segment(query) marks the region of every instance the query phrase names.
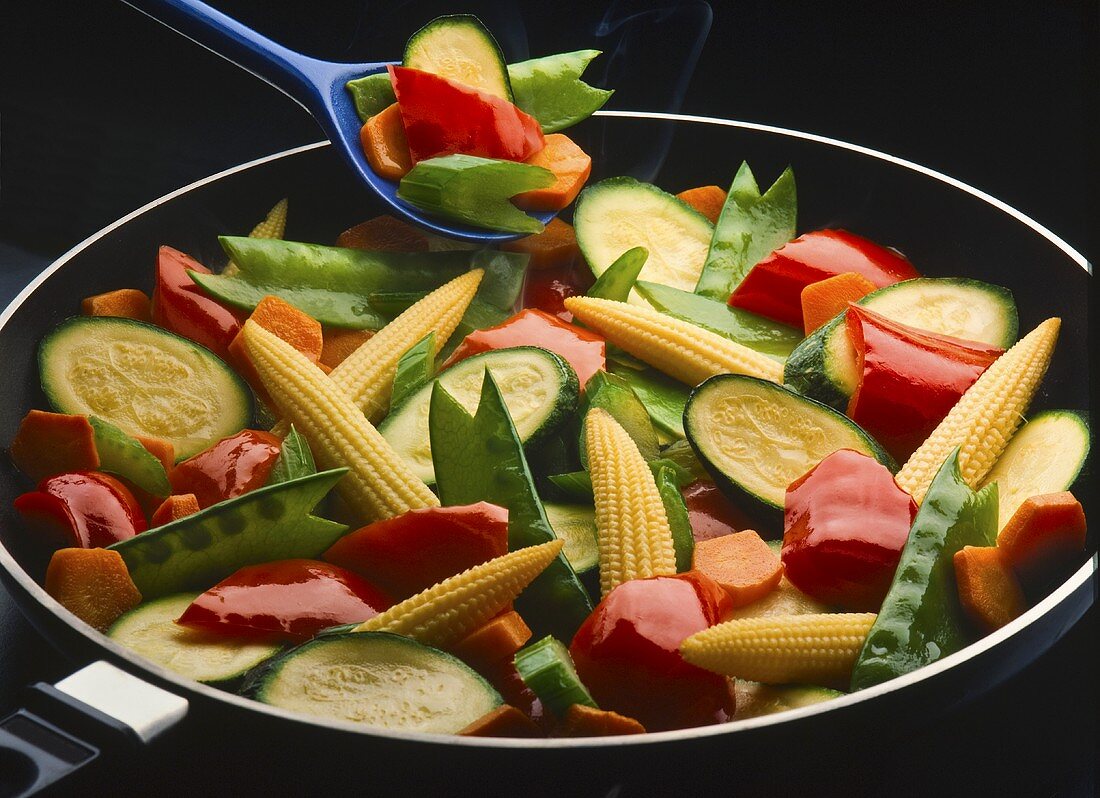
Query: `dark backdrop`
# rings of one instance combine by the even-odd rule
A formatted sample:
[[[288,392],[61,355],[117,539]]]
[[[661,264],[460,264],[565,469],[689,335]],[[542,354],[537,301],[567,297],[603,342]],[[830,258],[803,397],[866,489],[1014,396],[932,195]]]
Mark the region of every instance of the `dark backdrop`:
[[[484,17],[511,60],[584,47],[604,49],[589,76],[618,90],[609,107],[722,115],[821,133],[900,155],[951,174],[1023,210],[1080,249],[1095,252],[1096,192],[1097,5],[1089,2],[940,2],[906,3],[658,2],[547,0],[537,3],[373,1],[292,3],[267,0],[222,0],[217,5],[288,45],[322,57],[351,61],[399,58],[403,41],[416,26],[439,13],[470,10]],[[227,166],[320,137],[307,115],[278,92],[114,0],[7,2],[0,11],[0,292],[4,301],[50,259],[120,215],[174,188]],[[798,776],[818,794],[1091,795],[1095,788],[1095,610],[1067,639],[1021,676],[964,711],[954,713],[910,744],[876,751],[874,772],[845,770]],[[0,712],[8,706],[19,684],[63,675],[68,665],[26,627],[0,591]],[[216,774],[191,774],[166,784],[167,795],[217,789]]]

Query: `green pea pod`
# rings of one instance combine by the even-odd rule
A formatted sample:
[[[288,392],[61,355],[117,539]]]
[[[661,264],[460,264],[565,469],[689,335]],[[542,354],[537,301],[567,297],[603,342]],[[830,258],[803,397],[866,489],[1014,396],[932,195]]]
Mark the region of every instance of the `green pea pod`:
[[[145,600],[179,592],[207,589],[244,566],[291,558],[316,558],[348,530],[347,526],[309,514],[348,469],[340,468],[264,487],[216,504],[201,511],[110,546],[121,555],[134,582]]]
[[[420,161],[400,180],[397,197],[428,213],[481,228],[497,231],[531,234],[542,232],[543,224],[537,219],[520,210],[508,200],[517,194],[553,185],[556,178],[549,170],[533,165],[460,154],[455,154]]]
[[[509,547],[513,550],[543,543],[556,538],[534,486],[521,441],[491,373],[486,372],[477,411],[473,418],[438,382],[432,393],[429,415],[429,432],[439,496],[445,506],[487,501],[507,508],[509,513]],[[591,600],[564,554],[560,554],[517,599],[517,608],[537,635],[551,634],[569,640],[592,610]]]
[[[128,480],[137,487],[157,497],[167,497],[172,491],[163,463],[137,440],[116,426],[102,419],[90,416],[89,421],[93,429],[96,450],[100,459],[100,470],[118,475]]]
[[[961,479],[957,448],[948,458],[935,477],[915,518],[890,588],[854,667],[851,684],[852,691],[872,686],[917,669],[959,650],[969,642],[966,622],[959,604],[953,561],[954,554],[965,546],[989,546],[994,544],[998,527],[998,501],[996,483],[991,484],[976,493]]]
[[[351,93],[358,115],[364,123],[372,116],[380,112],[397,101],[388,72],[381,72],[353,80],[346,83],[346,89]]]
[[[407,397],[431,380],[435,372],[435,331],[429,333],[406,351],[399,360],[395,372],[391,400],[391,407],[396,407]]]
[[[679,382],[653,369],[638,370],[614,365],[612,371],[626,382],[645,407],[655,427],[667,434],[678,439],[684,439],[683,416],[690,389]]]
[[[639,281],[636,286],[637,290],[655,309],[670,316],[690,322],[782,362],[803,338],[803,333],[795,328],[775,322],[752,313],[703,296],[656,283]]]
[[[548,480],[571,500],[590,503],[593,497],[593,487],[590,474],[586,469],[571,472],[549,475]],[[661,457],[648,462],[649,467],[657,480],[659,470],[665,469],[670,474],[668,478],[676,483],[677,487],[682,487],[698,479],[697,475],[683,466],[680,462],[671,458]]]
[[[623,302],[627,301],[630,293],[648,257],[648,250],[643,247],[635,247],[624,252],[601,274],[586,294],[588,296]]]
[[[538,120],[544,133],[553,133],[575,125],[602,107],[612,95],[614,91],[595,88],[579,80],[590,62],[601,53],[597,50],[582,50],[533,59],[508,66],[509,78],[517,106]]]
[[[281,443],[280,452],[270,473],[267,484],[272,485],[311,475],[317,473],[315,462],[307,441],[291,424],[289,431]]]
[[[673,465],[662,465],[655,471],[655,478],[672,534],[678,572],[684,572],[692,569],[694,546],[694,538],[685,501],[680,489],[680,479]]]
[[[771,252],[794,238],[796,228],[797,198],[794,176],[789,166],[762,196],[749,165],[744,161],[735,176],[716,226],[706,260],[695,291],[700,294],[725,303],[751,268]]]

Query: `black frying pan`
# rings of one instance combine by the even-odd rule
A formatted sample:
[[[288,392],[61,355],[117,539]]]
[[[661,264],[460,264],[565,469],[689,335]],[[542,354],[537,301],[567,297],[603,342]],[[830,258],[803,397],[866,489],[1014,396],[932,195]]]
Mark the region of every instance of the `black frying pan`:
[[[222,769],[262,792],[319,791],[336,785],[370,794],[432,790],[437,794],[607,795],[616,785],[633,794],[748,788],[744,794],[773,793],[785,757],[800,749],[843,752],[886,730],[895,735],[997,685],[1046,651],[1089,608],[1095,591],[1095,555],[1040,604],[1008,626],[943,661],[875,688],[802,710],[726,725],[627,738],[520,741],[396,734],[298,716],[182,679],[119,648],[63,609],[39,587],[47,559],[35,549],[10,504],[29,485],[5,457],[0,464],[0,576],[33,625],[76,660],[106,660],[186,701],[185,734],[170,732],[160,744],[178,746],[180,766]],[[1035,407],[1088,408],[1087,323],[1088,266],[1082,256],[1039,224],[983,193],[922,167],[852,145],[760,125],[672,115],[607,112],[577,128],[578,141],[593,155],[601,176],[629,173],[672,190],[727,180],[744,158],[765,182],[791,163],[799,180],[800,231],[829,226],[844,227],[901,250],[927,275],[967,275],[1010,287],[1018,301],[1022,331],[1053,314],[1063,317],[1062,339]],[[326,145],[318,144],[271,156],[195,183],[138,210],[73,249],[39,276],[0,316],[0,352],[6,375],[0,386],[0,440],[9,441],[28,408],[47,406],[38,386],[34,354],[38,339],[56,323],[75,313],[83,296],[123,286],[151,289],[155,251],[167,243],[216,266],[224,259],[215,240],[218,234],[249,229],[257,214],[283,196],[291,197],[290,237],[330,243],[340,231],[380,211],[356,186]],[[20,776],[0,749],[0,793]]]

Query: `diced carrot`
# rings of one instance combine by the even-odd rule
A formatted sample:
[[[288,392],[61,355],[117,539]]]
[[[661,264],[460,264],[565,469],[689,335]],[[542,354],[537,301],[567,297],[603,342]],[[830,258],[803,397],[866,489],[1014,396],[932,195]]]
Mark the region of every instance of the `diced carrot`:
[[[486,737],[512,737],[531,738],[544,736],[539,728],[528,716],[518,709],[508,704],[504,704],[483,716],[458,732],[459,736]]]
[[[263,298],[252,312],[249,318],[291,345],[313,362],[317,362],[323,349],[322,329],[320,323],[301,311],[278,297],[269,295]],[[256,370],[247,355],[241,330],[228,346],[231,363],[254,389],[261,400],[270,405],[269,397]]]
[[[83,314],[89,316],[102,316],[127,318],[147,322],[152,322],[151,309],[151,300],[144,292],[137,289],[119,289],[85,298],[81,305]]]
[[[390,215],[381,215],[349,228],[339,235],[336,242],[338,247],[353,248],[374,251],[417,252],[429,251],[430,246],[428,236],[418,228]]]
[[[612,711],[602,710],[579,704],[572,704],[557,731],[560,736],[571,737],[610,736],[643,734],[647,731],[642,724],[636,720]]]
[[[54,552],[47,569],[44,588],[55,599],[80,619],[100,630],[104,630],[123,614],[139,604],[142,598],[118,552],[102,548],[64,548]]]
[[[1029,497],[1023,502],[999,534],[996,544],[1025,587],[1035,587],[1046,583],[1049,579],[1062,575],[1081,558],[1085,548],[1087,525],[1083,509],[1079,501],[1069,491]]]
[[[319,364],[331,369],[337,366],[363,344],[375,334],[369,330],[352,330],[325,326],[323,330],[323,344]]]
[[[360,133],[361,144],[368,162],[373,170],[381,177],[388,180],[399,180],[412,169],[412,161],[399,107],[397,103],[393,103],[382,111],[370,117],[362,127]]]
[[[533,270],[542,270],[570,266],[580,254],[573,227],[556,217],[549,222],[541,233],[516,240],[500,245],[502,250],[526,254],[530,255],[529,268]]]
[[[173,443],[162,439],[144,436],[136,436],[138,440],[146,450],[153,454],[164,466],[166,470],[171,469],[175,463],[175,455]]]
[[[565,208],[574,200],[591,173],[591,157],[565,135],[556,133],[545,136],[545,146],[525,162],[531,165],[542,167],[552,172],[556,179],[551,186],[522,193],[512,198],[513,204],[522,209],[530,211],[557,211]]]
[[[198,512],[200,508],[196,495],[192,493],[185,494],[174,494],[167,497],[160,505],[152,515],[149,525],[150,528],[161,526]]]
[[[715,185],[708,185],[685,190],[675,195],[680,199],[708,218],[713,223],[717,223],[719,216],[727,198],[727,192]]]
[[[31,410],[23,419],[9,450],[11,458],[16,466],[36,482],[46,477],[68,472],[97,470],[100,463],[94,440],[94,431],[86,416]]]
[[[707,575],[719,583],[731,598],[735,608],[757,601],[771,592],[779,585],[783,572],[781,560],[774,550],[753,530],[747,530],[695,543],[693,568]]]
[[[532,632],[519,614],[513,610],[502,613],[451,646],[451,652],[472,667],[479,671],[513,655],[531,638]]]
[[[996,547],[984,547],[964,546],[953,558],[960,603],[965,613],[977,627],[986,633],[994,631],[1023,613],[1026,608],[1025,598],[1019,583],[1001,550]]]
[[[857,301],[876,289],[876,285],[862,275],[854,272],[845,272],[823,280],[809,284],[801,291],[801,303],[805,334],[808,335],[848,308],[848,303]]]

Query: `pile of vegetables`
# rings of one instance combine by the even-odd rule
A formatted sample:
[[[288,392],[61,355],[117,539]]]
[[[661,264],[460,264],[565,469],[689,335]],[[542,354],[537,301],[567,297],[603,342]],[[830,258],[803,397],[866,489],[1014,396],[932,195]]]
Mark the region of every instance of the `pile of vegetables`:
[[[334,246],[288,241],[285,199],[246,237],[221,238],[228,262],[218,273],[167,245],[158,251],[153,297],[128,287],[89,298],[39,344],[40,379],[49,411],[30,409],[9,449],[14,463],[36,484],[15,505],[53,555],[43,581],[49,593],[74,615],[165,669],[287,709],[384,728],[481,736],[596,736],[640,733],[721,723],[823,701],[919,669],[1020,616],[1084,558],[1086,521],[1072,488],[1089,454],[1087,419],[1076,410],[1029,411],[1055,350],[1060,320],[1048,319],[1018,339],[1016,303],[1004,288],[961,277],[925,277],[899,252],[844,230],[797,231],[795,176],[789,168],[763,193],[745,164],[728,191],[709,185],[673,195],[626,177],[605,180],[581,191],[572,219],[492,250],[465,250],[386,216],[343,232]],[[607,96],[577,78],[592,52],[505,66],[480,23],[464,17],[435,21],[411,39],[404,66],[350,86],[367,118],[364,145],[385,154],[403,122],[410,177],[488,173],[460,158],[539,158],[542,136],[590,114]],[[514,102],[515,149],[441,155],[433,148],[459,125],[465,103]],[[499,224],[499,207],[477,202],[487,226]],[[569,79],[569,92],[549,92],[547,81]],[[445,54],[472,38],[464,61]]]

